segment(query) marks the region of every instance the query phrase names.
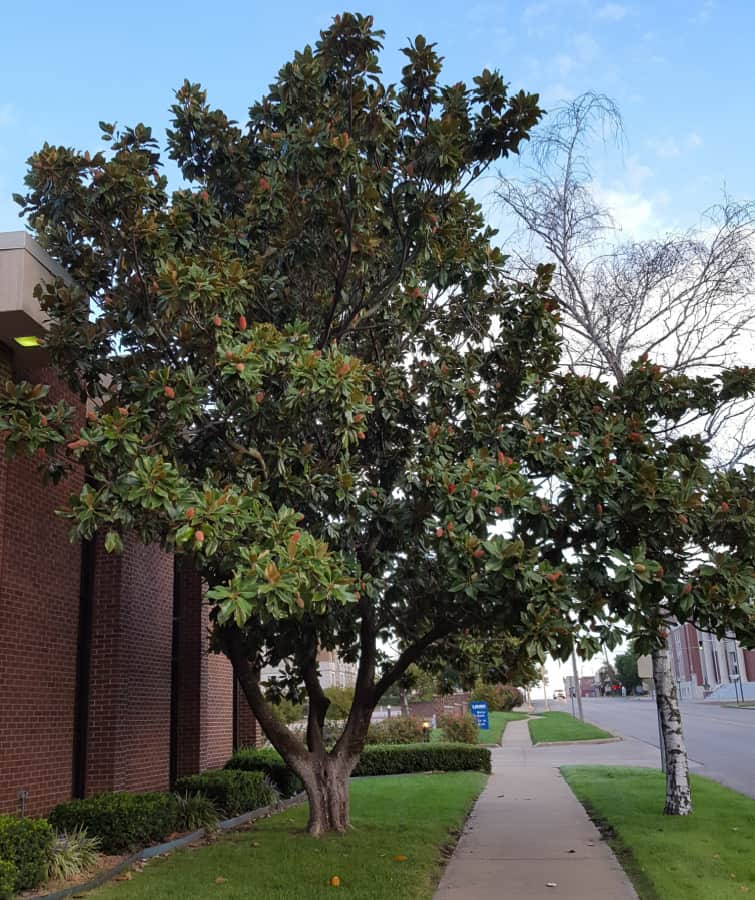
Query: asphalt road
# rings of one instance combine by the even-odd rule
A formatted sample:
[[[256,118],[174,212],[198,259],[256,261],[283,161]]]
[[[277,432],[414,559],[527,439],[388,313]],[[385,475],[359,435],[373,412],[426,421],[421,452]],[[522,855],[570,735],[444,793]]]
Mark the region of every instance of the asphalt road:
[[[690,760],[698,764],[697,772],[755,798],[755,709],[726,708],[716,704],[697,702],[682,702],[681,707],[685,737]],[[633,737],[658,747],[658,729],[655,702],[644,699],[614,698],[589,699],[583,698],[585,719],[620,735]],[[550,708],[571,711],[571,702],[550,701]]]

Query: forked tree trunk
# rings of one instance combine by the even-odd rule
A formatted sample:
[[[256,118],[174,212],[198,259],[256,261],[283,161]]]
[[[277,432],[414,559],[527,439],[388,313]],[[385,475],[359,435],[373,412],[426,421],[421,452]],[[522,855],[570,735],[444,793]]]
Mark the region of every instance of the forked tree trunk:
[[[666,795],[664,815],[688,815],[692,810],[692,803],[689,779],[688,760],[676,687],[671,671],[666,645],[653,651],[652,658],[656,700],[665,752],[666,782]]]
[[[312,836],[320,836],[329,832],[343,833],[349,825],[349,777],[356,761],[343,756],[334,757],[327,754],[319,758],[312,753],[304,765],[297,766],[307,794],[309,805],[309,817],[307,829]]]

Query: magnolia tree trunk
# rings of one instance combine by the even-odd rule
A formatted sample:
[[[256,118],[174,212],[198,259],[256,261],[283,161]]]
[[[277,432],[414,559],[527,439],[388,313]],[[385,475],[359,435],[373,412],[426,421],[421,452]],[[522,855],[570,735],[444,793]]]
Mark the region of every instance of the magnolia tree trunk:
[[[309,803],[308,832],[316,837],[329,832],[344,833],[349,823],[349,776],[357,760],[346,756],[333,756],[326,754],[319,759],[312,754],[304,764],[297,765],[298,774],[302,778]]]
[[[692,809],[687,753],[683,735],[682,720],[678,702],[676,686],[672,676],[667,647],[662,647],[653,651],[652,658],[656,700],[665,752],[666,782],[666,796],[664,815],[688,815]]]

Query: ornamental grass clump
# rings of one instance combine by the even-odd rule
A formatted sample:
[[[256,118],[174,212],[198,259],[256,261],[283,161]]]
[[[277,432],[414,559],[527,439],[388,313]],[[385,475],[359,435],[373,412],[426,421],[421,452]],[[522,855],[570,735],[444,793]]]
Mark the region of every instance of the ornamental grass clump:
[[[89,835],[85,827],[76,827],[70,831],[64,831],[57,834],[51,852],[51,856],[48,868],[48,879],[65,881],[77,875],[81,872],[93,868],[97,861],[100,853],[100,840],[97,836]]]

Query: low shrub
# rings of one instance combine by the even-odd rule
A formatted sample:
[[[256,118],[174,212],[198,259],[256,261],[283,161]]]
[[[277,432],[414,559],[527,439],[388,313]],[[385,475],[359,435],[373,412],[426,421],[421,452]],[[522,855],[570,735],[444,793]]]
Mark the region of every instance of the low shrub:
[[[514,685],[491,684],[480,682],[474,689],[471,695],[472,701],[482,701],[487,702],[490,711],[510,711],[516,707],[522,705],[523,699],[522,694]]]
[[[237,751],[225,765],[225,769],[253,772],[261,772],[268,776],[283,797],[290,797],[302,790],[303,786],[302,782],[299,778],[287,765],[277,751],[271,748],[262,749],[246,749]]]
[[[71,831],[77,828],[85,828],[89,834],[99,838],[102,852],[108,854],[121,854],[163,839],[175,830],[176,816],[176,802],[174,796],[161,793],[130,794],[126,793],[106,793],[83,799],[74,800],[58,805],[50,816],[50,822],[59,831]]]
[[[296,704],[286,698],[282,698],[276,703],[272,703],[271,706],[273,713],[278,720],[288,725],[298,722],[305,718],[307,714],[307,708],[305,704]]]
[[[479,729],[476,719],[469,712],[459,716],[450,715],[441,717],[438,722],[444,741],[455,743],[473,744],[477,742]]]
[[[59,833],[56,837],[52,848],[48,871],[48,878],[55,880],[66,880],[85,870],[92,868],[97,861],[100,847],[100,839],[96,836],[89,836],[85,828],[76,828],[72,831]]]
[[[15,891],[15,886],[18,875],[18,869],[12,861],[4,859],[0,859],[0,900],[11,900]]]
[[[231,769],[211,770],[200,774],[182,777],[175,782],[176,793],[200,794],[210,799],[220,814],[229,818],[267,805],[276,800],[265,780],[265,774],[260,771],[244,771]]]
[[[424,740],[423,720],[411,717],[396,717],[376,723],[370,725],[367,736],[367,744],[371,745],[378,744],[386,745],[409,744],[418,743]]]
[[[326,712],[326,719],[331,720],[342,721],[347,719],[353,702],[355,693],[354,688],[337,687],[326,688],[324,692],[330,703]]]
[[[12,815],[0,815],[0,860],[10,862],[15,870],[13,890],[17,892],[34,888],[46,879],[51,850],[55,836],[52,828],[45,819],[18,818]],[[3,880],[7,882],[10,877],[11,868],[4,866]]]
[[[175,794],[176,808],[176,817],[175,830],[181,832],[192,832],[202,829],[209,831],[216,830],[218,822],[218,812],[212,800],[201,793],[187,793],[181,794]]]
[[[489,773],[491,769],[491,758],[489,749],[480,746],[438,743],[434,744],[423,743],[410,745],[374,745],[365,747],[357,766],[352,774],[356,776],[368,776],[389,775],[427,771],[452,771],[471,770]]]

